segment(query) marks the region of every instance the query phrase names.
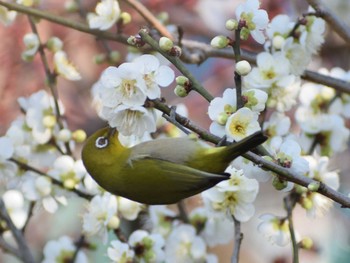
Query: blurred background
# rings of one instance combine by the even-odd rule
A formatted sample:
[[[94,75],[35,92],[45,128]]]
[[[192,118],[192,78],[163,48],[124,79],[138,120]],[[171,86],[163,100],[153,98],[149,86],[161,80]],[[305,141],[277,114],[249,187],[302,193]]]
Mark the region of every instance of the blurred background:
[[[105,124],[97,115],[91,104],[91,87],[98,79],[102,70],[106,68],[108,64],[96,65],[93,61],[94,56],[106,51],[102,43],[90,35],[42,20],[38,25],[40,38],[44,42],[52,36],[57,36],[64,41],[64,49],[82,76],[82,80],[74,82],[59,78],[57,85],[60,99],[63,103],[66,110],[65,117],[71,130],[82,128],[89,134]],[[0,26],[0,100],[0,137],[4,134],[12,121],[20,114],[17,97],[28,96],[38,90],[45,88],[45,73],[40,59],[37,55],[32,63],[28,63],[21,60],[20,54],[24,46],[22,39],[25,34],[31,32],[27,17],[19,14],[14,24],[8,27]],[[192,39],[208,43],[217,34],[228,34],[224,26],[227,19],[234,17],[235,6],[244,1],[234,0],[189,0],[185,1],[175,0],[144,0],[143,3],[155,13],[168,12],[170,23],[183,27],[185,39]],[[295,227],[300,235],[312,237],[315,243],[315,250],[307,252],[301,251],[301,262],[342,263],[350,263],[350,212],[336,205],[326,216],[314,220],[307,217],[304,210],[298,207],[294,211]],[[285,215],[282,204],[283,194],[278,195],[269,183],[260,184],[262,189],[259,193],[256,203],[256,216],[249,222],[243,225],[244,237],[241,254],[241,263],[278,263],[291,262],[291,246],[282,248],[271,244],[257,232],[258,216],[263,213],[273,213],[277,215]],[[57,238],[63,233],[67,233],[78,238],[80,229],[80,215],[83,210],[83,202],[77,199],[55,216],[51,215],[44,211],[38,211],[29,224],[27,237],[38,254],[48,239]],[[219,96],[227,88],[234,86],[233,74],[234,70],[232,61],[212,58],[199,65],[188,65],[189,68],[210,92],[215,96]],[[349,43],[345,43],[335,33],[328,30],[325,43],[320,52],[320,56],[315,58],[309,68],[314,70],[322,67],[331,68],[337,66],[349,71],[350,55]],[[209,128],[210,121],[206,113],[208,103],[194,92],[184,99],[174,97],[172,88],[162,89],[164,98],[170,104],[184,103],[189,111],[189,117],[204,128]],[[287,14],[294,20],[307,11],[307,2],[302,0],[261,0],[262,8],[268,11],[270,19],[281,13]],[[340,170],[341,192],[350,193],[350,156],[349,151],[335,157],[330,167]],[[77,21],[86,22],[79,14],[67,14],[64,8],[64,1],[42,0],[39,8]],[[325,3],[331,8],[350,26],[350,1],[335,0]],[[140,16],[121,1],[121,9],[132,13],[133,22],[125,27],[125,33],[135,34],[144,23]],[[233,244],[214,248],[222,263],[230,262]],[[122,57],[121,62],[125,61],[128,48],[118,43],[108,42],[111,49],[120,51]],[[252,41],[246,41],[243,48],[256,52],[261,51],[263,47]],[[81,2],[84,12],[93,11],[97,1],[86,0]],[[17,262],[14,258],[0,253],[0,262]],[[198,199],[192,199],[187,202],[193,206],[199,203]],[[98,257],[92,258],[91,262],[101,262]],[[51,65],[53,59],[48,55]],[[106,252],[101,248],[102,253]]]

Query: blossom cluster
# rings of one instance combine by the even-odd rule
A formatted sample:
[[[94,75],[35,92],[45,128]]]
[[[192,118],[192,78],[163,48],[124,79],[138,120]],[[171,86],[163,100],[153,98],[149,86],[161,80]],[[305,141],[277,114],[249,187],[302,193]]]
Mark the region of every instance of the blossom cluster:
[[[100,78],[93,88],[94,98],[98,105],[98,113],[101,118],[107,120],[110,127],[116,127],[121,135],[128,136],[133,135],[141,137],[147,132],[152,132],[156,131],[156,115],[155,110],[144,106],[147,98],[152,100],[160,97],[161,93],[160,87],[165,87],[171,84],[174,79],[174,71],[169,67],[161,64],[155,55],[146,54],[136,58],[131,62],[121,64],[119,67],[109,67],[103,71]]]

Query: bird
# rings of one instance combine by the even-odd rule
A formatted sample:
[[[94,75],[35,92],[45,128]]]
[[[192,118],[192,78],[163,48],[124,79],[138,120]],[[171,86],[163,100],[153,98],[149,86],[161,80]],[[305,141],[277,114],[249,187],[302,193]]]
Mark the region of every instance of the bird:
[[[211,147],[200,140],[191,136],[175,138],[162,138],[140,143],[130,148],[124,147],[118,139],[118,130],[106,127],[97,131],[86,140],[82,150],[82,161],[87,171],[97,183],[105,190],[113,194],[124,197],[137,202],[149,205],[172,204],[186,198],[197,194],[214,186],[220,182],[229,179],[230,175],[225,172],[231,161],[239,156],[263,143],[268,138],[260,131],[255,133],[237,142],[227,146]]]

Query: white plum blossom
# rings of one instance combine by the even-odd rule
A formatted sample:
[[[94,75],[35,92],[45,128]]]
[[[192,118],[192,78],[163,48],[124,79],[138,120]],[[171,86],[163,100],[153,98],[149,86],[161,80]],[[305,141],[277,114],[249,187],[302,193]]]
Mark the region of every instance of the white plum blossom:
[[[106,192],[102,195],[97,195],[93,197],[88,206],[87,211],[83,216],[83,223],[82,227],[84,232],[88,235],[96,235],[102,239],[106,244],[108,237],[108,229],[115,229],[119,227],[120,221],[117,215],[117,197]]]
[[[202,195],[206,207],[211,211],[215,213],[221,213],[225,215],[229,216],[233,215],[238,221],[245,222],[249,220],[255,213],[255,209],[253,203],[257,195],[259,188],[258,182],[254,179],[250,179],[246,178],[243,174],[243,170],[237,170],[231,166],[226,169],[227,173],[231,174],[230,179],[221,182],[215,186],[210,189],[203,192]]]
[[[224,215],[220,213],[213,213],[209,210],[204,207],[197,207],[189,213],[189,218],[190,222],[197,230],[203,238],[208,246],[212,247],[218,245],[227,244],[233,239],[234,235],[234,224],[233,220],[229,219]]]
[[[248,0],[243,3],[237,6],[235,13],[238,21],[239,25],[242,25],[242,28],[246,28],[254,39],[259,43],[262,44],[265,42],[264,32],[267,26],[269,21],[267,11],[260,9],[260,0]]]
[[[329,158],[324,156],[320,157],[316,156],[305,156],[304,158],[308,161],[309,165],[309,172],[307,176],[315,180],[323,183],[334,190],[338,190],[340,184],[339,179],[339,175],[337,171],[329,171],[328,165],[329,163]],[[310,191],[304,191],[305,187],[301,192],[301,196],[300,201],[301,205],[306,209],[307,215],[313,217],[317,217],[322,216],[329,210],[333,203],[330,199],[316,192]]]
[[[233,140],[238,141],[258,131],[260,131],[260,126],[258,120],[258,114],[250,110],[249,108],[244,107],[242,108],[241,108],[230,116],[227,121],[225,127],[226,134],[228,138],[229,139]]]
[[[107,248],[107,253],[110,260],[114,263],[126,263],[133,262],[134,257],[135,253],[134,252],[129,246],[127,243],[124,243],[118,240],[112,240],[110,244],[111,246]]]
[[[58,50],[58,51],[54,53],[54,60],[53,58],[54,64],[55,72],[59,75],[63,77],[68,80],[76,81],[81,79],[81,75],[80,74],[76,68],[68,59],[67,55],[64,51],[60,50]]]
[[[5,136],[1,136],[3,137],[0,137],[0,177],[3,179],[7,179],[13,177],[16,175],[18,168],[16,164],[8,160],[9,159],[13,157],[15,149],[14,146],[13,141],[9,138]]]
[[[252,111],[256,112],[260,112],[264,110],[265,109],[265,105],[268,99],[268,94],[264,91],[257,89],[247,89],[249,90],[244,90],[242,93],[242,95],[244,99],[244,107],[250,108]]]
[[[139,214],[139,213],[142,209],[143,205],[142,204],[128,199],[123,197],[119,197],[117,198],[118,204],[118,212],[120,212],[123,217],[128,220],[135,220]]]
[[[129,106],[139,106],[143,105],[146,98],[146,84],[141,73],[137,69],[136,65],[132,63],[124,63],[118,67],[109,67],[103,71],[98,85],[99,89],[98,93],[102,101],[102,105],[108,107],[116,107],[122,103]]]
[[[290,71],[289,61],[285,58],[281,52],[277,52],[273,54],[266,52],[262,52],[257,55],[257,67],[254,67],[250,73],[244,78],[244,87],[249,88],[257,88],[268,89],[271,87],[283,78],[288,76]]]
[[[285,246],[290,243],[290,238],[289,223],[287,219],[278,217],[272,214],[264,214],[259,217],[259,219],[263,221],[260,223],[258,227],[258,231],[263,235],[273,244],[275,244],[279,246]]]
[[[291,122],[290,118],[282,113],[278,112],[273,112],[268,120],[264,122],[263,130],[266,135],[269,136],[269,139],[276,136],[281,137],[287,136],[289,132],[291,127]]]
[[[24,60],[26,61],[30,61],[34,56],[37,52],[39,48],[40,44],[40,42],[37,34],[32,33],[28,33],[23,37],[23,41],[25,46],[25,51],[23,51],[21,55]]]
[[[167,237],[172,230],[173,224],[174,221],[177,215],[175,212],[164,205],[159,205],[155,206],[149,206],[150,222],[151,226],[154,233],[158,233],[162,235],[163,237]]]
[[[243,170],[244,172],[245,177],[249,178],[250,179],[254,179],[258,181],[259,182],[266,182],[270,180],[272,176],[271,172],[265,170],[260,168],[259,166],[252,162],[240,156],[234,160],[231,164],[234,167],[239,170]]]
[[[289,169],[297,174],[304,175],[309,171],[309,166],[307,161],[301,154],[301,148],[299,144],[295,140],[287,138],[283,141],[280,137],[276,137],[271,140],[270,147],[270,151],[274,157],[277,161],[277,163],[281,166]]]
[[[16,190],[7,190],[6,192],[2,194],[2,198],[7,211],[12,221],[16,227],[20,229],[23,228],[27,220],[28,216],[28,206],[24,199],[22,194],[20,191]]]
[[[236,110],[236,90],[234,89],[226,89],[224,92],[222,97],[217,97],[212,100],[211,100],[210,104],[208,108],[208,113],[211,120],[222,126],[226,124],[228,117],[232,115]]]
[[[160,234],[150,234],[144,230],[136,230],[129,236],[128,243],[135,252],[135,258],[137,262],[151,262],[158,263],[164,262],[165,258],[165,254],[163,249],[165,242],[163,238]]]
[[[185,224],[181,224],[181,225],[174,227],[172,231],[166,241],[165,252],[165,258],[167,259],[167,263],[174,263],[181,262],[186,263],[199,262],[203,262],[214,263],[218,262],[216,257],[207,253],[206,249],[206,245],[204,241],[200,236],[196,235],[196,229],[191,225]]]
[[[44,257],[42,263],[56,263],[68,261],[72,260],[76,251],[76,248],[71,238],[67,236],[63,236],[56,240],[50,240],[45,246],[43,251]],[[85,253],[81,250],[79,250],[76,256],[75,261],[77,263],[88,263],[88,259]]]
[[[71,156],[65,155],[61,155],[63,156],[58,157],[53,164],[53,167],[48,172],[49,175],[58,180],[62,182],[64,186],[68,189],[74,189],[81,181],[86,174],[87,173],[85,168],[81,160],[74,161],[74,160]]]
[[[146,54],[141,56],[134,59],[133,63],[139,64],[138,69],[142,75],[146,85],[145,93],[149,99],[155,99],[160,97],[161,92],[159,86],[164,87],[169,86],[174,79],[174,71],[169,67],[164,65],[160,65],[159,59],[152,55]]]
[[[0,6],[0,21],[3,25],[7,26],[11,25],[14,21],[17,15],[17,12],[15,11],[9,10],[5,7],[4,6]]]
[[[54,101],[52,97],[48,95],[47,91],[41,90],[33,94],[27,98],[22,97],[18,98],[18,102],[20,106],[26,113],[25,118],[26,125],[31,129],[31,134],[35,141],[39,144],[44,144],[48,142],[51,138],[53,134],[53,130],[56,125],[55,109],[54,105]],[[63,107],[59,102],[59,106],[61,113],[65,113]]]
[[[108,120],[111,127],[116,127],[119,133],[125,136],[136,135],[134,136],[142,137],[145,132],[152,132],[156,131],[156,115],[152,109],[147,109],[141,106],[129,106],[121,104],[115,108],[110,108],[104,107],[100,115],[102,118]]]
[[[52,182],[50,178],[38,175],[33,172],[27,171],[23,176],[22,192],[25,198],[31,201],[40,201],[45,210],[51,213],[55,213],[58,208],[58,202],[62,202],[62,204],[65,204],[65,198],[58,196],[59,197],[54,196],[54,188]]]
[[[281,36],[285,38],[287,38],[290,32],[294,26],[294,22],[291,22],[289,16],[284,14],[279,14],[281,15],[276,15],[270,22],[266,30],[267,35],[270,40],[271,40],[276,36]]]
[[[121,13],[118,1],[114,0],[102,0],[96,5],[95,12],[96,13],[89,13],[87,16],[88,23],[90,28],[93,29],[106,30],[110,28],[114,25],[115,25],[120,16],[120,12]]]
[[[306,21],[305,25],[300,25],[297,30],[300,35],[299,40],[300,44],[302,44],[308,52],[312,54],[316,54],[323,43],[324,41],[325,21],[321,18],[314,16],[307,16],[305,17]],[[307,10],[310,12],[314,12],[315,11],[311,7]]]

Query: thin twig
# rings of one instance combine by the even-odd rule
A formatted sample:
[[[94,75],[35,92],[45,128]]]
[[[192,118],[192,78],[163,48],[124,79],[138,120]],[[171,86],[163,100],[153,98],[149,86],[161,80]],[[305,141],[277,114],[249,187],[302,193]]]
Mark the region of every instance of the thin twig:
[[[183,200],[181,200],[181,201],[177,203],[177,205],[179,212],[179,217],[184,223],[188,223],[189,221],[189,220],[186,209],[185,205]]]
[[[288,222],[292,245],[293,251],[293,263],[299,263],[299,255],[298,248],[299,248],[297,243],[294,229],[292,213],[295,205],[295,201],[293,197],[293,194],[288,194],[284,199],[285,208],[287,212],[287,214]]]
[[[234,223],[234,248],[231,261],[233,263],[238,263],[239,261],[239,254],[241,245],[243,238],[243,234],[241,231],[241,222],[237,220],[234,216],[232,216]]]
[[[19,254],[15,254],[24,262],[27,263],[34,263],[35,261],[33,256],[21,231],[15,226],[8,213],[3,200],[0,197],[0,217],[5,221],[7,226],[10,230],[18,246],[18,250]]]
[[[1,234],[0,236],[0,245],[1,249],[6,252],[11,254],[17,257],[19,257],[20,253],[18,249],[9,244],[2,236]]]
[[[52,96],[54,100],[55,113],[57,122],[60,129],[63,129],[64,127],[62,120],[61,110],[60,109],[58,100],[59,102],[57,87],[56,82],[57,84],[57,75],[53,73],[50,69],[46,55],[44,50],[44,46],[40,38],[37,28],[33,19],[31,16],[28,16],[29,22],[32,29],[33,33],[37,35],[39,42],[39,48],[38,52],[39,52],[42,63],[44,67],[45,72],[47,79],[47,83],[49,87]],[[68,142],[67,142],[63,145],[65,145],[65,150],[66,150],[65,154],[72,155],[72,150],[71,152],[70,146]],[[58,146],[56,148],[60,149]]]
[[[346,23],[345,25],[344,20],[340,20],[338,15],[328,8],[318,0],[306,0],[309,4],[311,6],[316,10],[316,14],[317,14],[322,18],[327,21],[327,22],[334,30],[345,42],[348,45],[350,45],[350,28]]]
[[[173,37],[171,34],[163,24],[154,16],[152,12],[147,9],[140,1],[132,0],[122,0],[134,8],[142,17],[158,31],[161,35],[170,38],[168,39],[173,39]]]
[[[64,189],[68,191],[71,191],[75,193],[79,196],[88,200],[90,200],[94,197],[93,196],[80,190],[76,189],[69,189],[65,188],[62,182],[41,171],[38,169],[22,162],[13,158],[10,158],[9,161],[11,161],[18,165],[21,169],[34,172],[42,176],[44,176],[48,178],[52,181],[52,183],[59,186]]]
[[[240,74],[238,74],[235,70],[234,75],[234,79],[236,90],[236,102],[237,110],[243,107],[244,105],[242,98],[242,78]],[[240,39],[240,34],[241,30],[240,29],[236,29],[235,32],[235,40],[232,45],[234,53],[236,64],[241,60],[241,56]]]
[[[82,234],[77,242],[75,242],[75,245],[76,247],[74,253],[71,259],[71,260],[68,261],[68,263],[75,263],[76,260],[79,252],[83,247],[85,243],[85,236],[83,235]]]

